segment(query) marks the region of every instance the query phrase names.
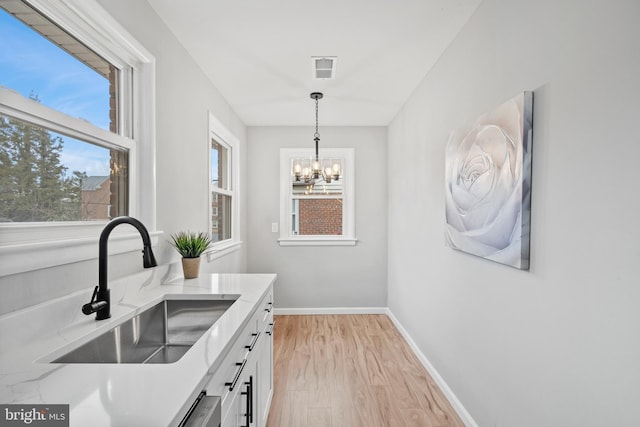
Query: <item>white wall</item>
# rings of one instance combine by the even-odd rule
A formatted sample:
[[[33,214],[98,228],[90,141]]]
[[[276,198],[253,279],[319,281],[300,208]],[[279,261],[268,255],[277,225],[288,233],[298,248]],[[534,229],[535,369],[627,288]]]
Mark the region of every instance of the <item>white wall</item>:
[[[386,127],[321,127],[320,155],[323,147],[340,148],[355,147],[355,210],[356,236],[359,240],[356,246],[306,247],[280,247],[277,241],[279,234],[271,232],[271,224],[279,221],[279,162],[280,148],[313,148],[313,127],[249,127],[247,132],[248,148],[248,268],[249,272],[273,272],[279,275],[275,285],[276,309],[331,308],[386,307],[387,246],[386,177]]]
[[[101,5],[156,58],[156,124],[157,228],[165,232],[154,251],[160,263],[179,261],[179,256],[167,243],[169,234],[182,229],[207,230],[208,224],[208,111],[212,112],[221,123],[240,140],[241,168],[246,169],[246,129],[227,103],[164,24],[146,2],[123,0],[99,0]],[[84,262],[26,273],[0,277],[0,314],[9,312],[78,290],[86,288],[88,299],[97,281],[97,260]],[[243,249],[211,263],[203,259],[200,272],[242,272],[246,270],[246,243]],[[142,269],[140,251],[135,253],[112,256],[109,263],[109,278],[117,278]],[[246,240],[246,212],[241,216],[241,240]],[[246,193],[240,202],[246,207]],[[246,182],[245,176],[241,176],[241,186]]]
[[[165,232],[162,246],[158,249],[163,260],[179,260],[176,251],[165,243],[170,233],[186,229],[207,231],[208,227],[208,161],[209,157],[208,110],[240,141],[241,171],[246,170],[246,128],[222,96],[146,1],[112,0],[99,0],[100,4],[141,43],[155,56],[157,69],[156,77],[157,149],[157,227]],[[201,273],[214,272],[240,272],[246,270],[246,244],[242,250],[210,263],[202,262]],[[241,218],[241,240],[245,240],[246,211]],[[241,192],[246,182],[245,176],[240,177]],[[240,205],[246,207],[246,191]]]
[[[639,1],[585,2],[574,0],[540,2],[485,0],[434,68],[430,71],[389,127],[389,307],[480,426],[638,426],[640,422],[640,322],[638,274],[640,232],[636,224],[640,206],[638,168],[640,141],[637,125],[640,114]],[[444,246],[444,148],[450,131],[524,90],[534,90],[531,270],[526,273],[450,249]]]

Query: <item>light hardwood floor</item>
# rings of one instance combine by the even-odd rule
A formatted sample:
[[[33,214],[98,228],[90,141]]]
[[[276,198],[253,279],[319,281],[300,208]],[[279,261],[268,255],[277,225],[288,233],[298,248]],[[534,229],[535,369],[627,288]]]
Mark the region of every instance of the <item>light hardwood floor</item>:
[[[275,316],[274,341],[274,392],[267,427],[305,427],[324,426],[339,427],[416,426],[427,427],[464,426],[449,403],[414,354],[400,333],[386,315],[304,315],[300,316]]]

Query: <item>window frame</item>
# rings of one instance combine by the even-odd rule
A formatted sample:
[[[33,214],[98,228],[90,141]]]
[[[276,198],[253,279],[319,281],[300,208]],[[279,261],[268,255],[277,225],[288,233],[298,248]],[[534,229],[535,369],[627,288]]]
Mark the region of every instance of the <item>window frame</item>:
[[[96,2],[79,0],[63,0],[56,2],[41,0],[29,0],[30,5],[99,55],[121,70],[119,81],[119,134],[113,133],[26,98],[8,89],[0,90],[0,112],[51,130],[106,147],[129,149],[129,214],[143,221],[149,230],[153,243],[157,243],[159,233],[156,229],[155,153],[155,58],[141,45]],[[0,266],[0,277],[91,259],[97,257],[97,239],[107,220],[90,221],[15,223],[0,223],[0,257],[4,260]],[[139,235],[132,230],[117,230],[109,253],[123,253],[139,249]]]
[[[215,117],[212,112],[209,112],[209,126],[207,138],[208,180],[208,217],[207,221],[209,233],[211,233],[212,227],[212,194],[214,193],[225,195],[231,197],[231,238],[213,243],[210,248],[206,253],[209,262],[241,249],[242,242],[240,238],[240,172],[239,174],[240,145],[238,139]],[[227,176],[228,188],[219,188],[212,185],[211,145],[212,139],[227,149]],[[218,208],[218,212],[222,211]]]
[[[282,246],[352,246],[357,244],[355,228],[355,148],[322,148],[320,154],[325,158],[342,159],[343,201],[343,234],[339,236],[335,235],[292,235],[293,218],[292,211],[294,198],[291,191],[291,163],[294,158],[308,158],[313,156],[315,152],[312,148],[280,148],[280,236],[277,242]]]

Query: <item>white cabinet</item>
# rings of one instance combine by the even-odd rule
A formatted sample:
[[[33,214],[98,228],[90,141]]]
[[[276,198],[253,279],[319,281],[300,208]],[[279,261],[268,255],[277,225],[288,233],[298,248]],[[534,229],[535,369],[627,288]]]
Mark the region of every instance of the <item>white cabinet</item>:
[[[229,352],[211,378],[206,388],[206,394],[220,396],[222,400],[222,427],[265,427],[272,395],[273,383],[273,298],[272,287],[257,305],[256,309],[251,318],[230,348]]]

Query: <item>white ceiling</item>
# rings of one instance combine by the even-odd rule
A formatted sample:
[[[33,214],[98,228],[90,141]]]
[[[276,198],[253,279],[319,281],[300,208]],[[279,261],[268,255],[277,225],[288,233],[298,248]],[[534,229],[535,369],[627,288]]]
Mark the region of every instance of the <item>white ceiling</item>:
[[[322,91],[325,96],[319,106],[320,125],[387,125],[472,14],[482,0],[180,0],[147,0],[194,58],[246,125],[314,125],[314,102],[308,95],[314,91]],[[332,80],[312,80],[311,56],[338,56],[336,78]]]

